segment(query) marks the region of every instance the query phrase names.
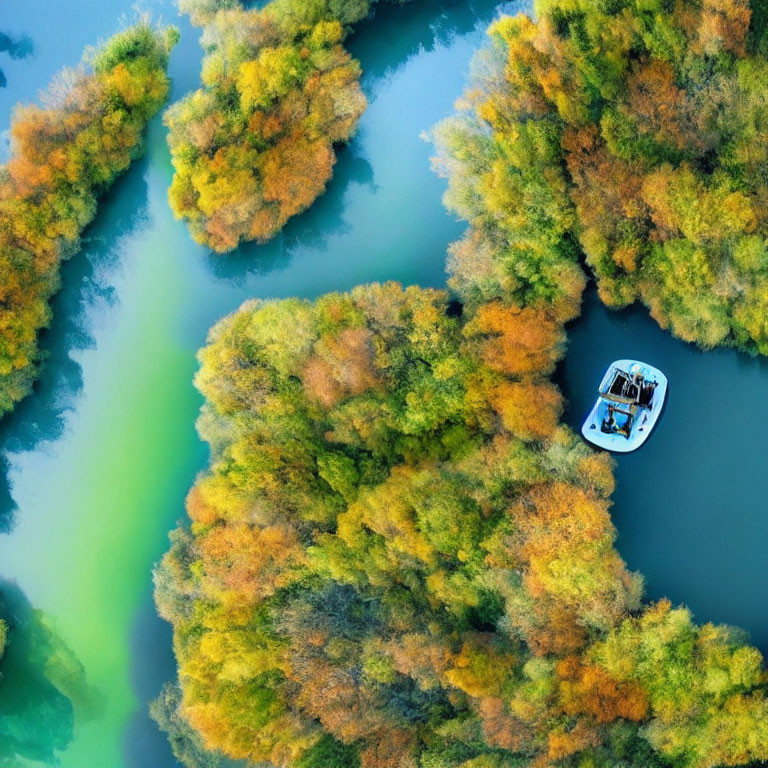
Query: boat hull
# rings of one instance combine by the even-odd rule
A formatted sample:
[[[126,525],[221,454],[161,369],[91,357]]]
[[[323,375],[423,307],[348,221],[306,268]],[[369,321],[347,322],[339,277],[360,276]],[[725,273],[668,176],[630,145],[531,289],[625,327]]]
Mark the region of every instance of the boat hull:
[[[656,388],[649,408],[642,409],[633,424],[628,437],[621,434],[601,432],[601,424],[607,407],[606,400],[599,396],[582,427],[582,434],[586,440],[603,449],[618,453],[627,453],[635,450],[642,446],[654,429],[662,412],[667,393],[668,385],[667,378],[659,369],[636,360],[625,359],[616,361],[609,366],[600,384],[599,392],[604,392],[609,387],[616,370],[629,371],[631,367],[638,366],[646,380],[656,382]]]

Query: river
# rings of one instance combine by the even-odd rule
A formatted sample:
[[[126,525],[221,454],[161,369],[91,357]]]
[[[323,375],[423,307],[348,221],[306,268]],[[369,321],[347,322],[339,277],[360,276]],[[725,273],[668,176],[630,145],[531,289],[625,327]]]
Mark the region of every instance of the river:
[[[167,533],[183,513],[183,498],[207,456],[193,429],[201,399],[192,387],[196,353],[212,323],[251,297],[313,296],[365,282],[390,279],[433,286],[443,285],[446,245],[459,237],[464,227],[445,213],[439,201],[445,185],[429,169],[430,148],[419,135],[451,111],[468,75],[470,58],[498,8],[497,0],[418,0],[409,6],[383,6],[348,42],[365,70],[363,87],[371,102],[356,139],[341,154],[328,193],[269,246],[243,248],[231,258],[214,257],[192,243],[183,225],[174,221],[165,200],[172,173],[161,120],[150,125],[146,156],[116,183],[85,236],[83,251],[64,268],[64,288],[54,302],[55,321],[44,342],[50,357],[37,391],[0,425],[0,447],[4,460],[0,486],[0,591],[17,626],[0,683],[0,763],[3,767],[60,765],[64,768],[169,768],[175,765],[165,741],[147,716],[147,703],[174,672],[169,629],[154,615],[150,570],[167,546]],[[60,67],[76,65],[83,48],[116,31],[120,14],[132,15],[133,0],[67,0],[3,0],[0,28],[0,134],[8,129],[11,105],[34,97]],[[172,57],[173,100],[197,85],[200,61],[198,33],[177,17],[169,0],[145,0],[143,7],[181,26],[182,40]]]
[[[348,44],[365,69],[363,86],[371,102],[356,139],[342,152],[328,193],[269,246],[244,248],[230,258],[216,258],[194,245],[165,204],[171,171],[161,120],[151,124],[146,155],[118,182],[86,234],[84,250],[65,266],[63,290],[54,302],[55,320],[45,342],[50,358],[36,393],[0,425],[0,446],[5,461],[0,476],[0,584],[8,612],[18,624],[0,683],[0,765],[76,768],[168,768],[175,765],[164,739],[146,715],[146,704],[174,672],[169,629],[154,615],[150,569],[167,546],[167,532],[183,514],[183,497],[207,456],[192,427],[201,401],[191,385],[196,353],[212,323],[250,297],[311,296],[385,278],[441,286],[446,246],[460,235],[463,227],[444,212],[439,201],[445,185],[428,170],[429,147],[419,135],[450,111],[467,77],[469,59],[497,8],[496,0],[419,0],[408,7],[381,7],[377,17],[361,25]],[[768,479],[761,446],[768,422],[763,403],[768,387],[768,363],[725,350],[702,353],[662,332],[641,308],[609,313],[589,291],[581,318],[570,326],[570,350],[557,376],[570,403],[565,417],[578,430],[604,369],[614,358],[637,357],[662,368],[670,379],[669,403],[655,434],[639,452],[618,459],[614,519],[619,532],[618,547],[630,566],[646,574],[647,596],[689,605],[699,620],[740,624],[763,650],[768,649],[768,568],[766,564]],[[60,67],[77,63],[82,48],[115,30],[120,13],[132,14],[133,0],[92,1],[4,0],[0,29],[0,133],[7,130],[11,105],[32,97]],[[168,0],[149,0],[144,6],[181,26],[183,38],[171,61],[174,99],[197,85],[200,55],[197,32],[176,16]]]

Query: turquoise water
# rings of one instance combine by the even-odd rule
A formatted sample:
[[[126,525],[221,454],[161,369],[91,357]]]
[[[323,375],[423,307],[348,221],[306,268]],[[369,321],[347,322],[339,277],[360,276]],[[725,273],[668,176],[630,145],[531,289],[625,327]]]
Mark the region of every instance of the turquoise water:
[[[172,172],[160,120],[150,127],[147,154],[119,181],[86,234],[84,250],[65,266],[63,291],[55,300],[55,322],[45,341],[51,357],[36,393],[0,426],[0,448],[5,462],[0,480],[0,588],[6,599],[0,611],[16,624],[0,694],[0,765],[52,765],[57,757],[64,768],[169,768],[175,764],[165,742],[146,715],[146,704],[173,673],[169,630],[153,613],[150,570],[167,546],[167,532],[183,514],[183,498],[207,456],[192,426],[201,402],[192,385],[196,353],[212,323],[251,297],[312,296],[380,279],[442,286],[445,250],[464,228],[445,213],[439,200],[445,185],[429,171],[430,148],[419,135],[451,112],[468,74],[469,62],[499,4],[495,1],[419,0],[406,7],[381,7],[377,17],[363,24],[348,45],[365,68],[363,86],[371,101],[357,137],[341,154],[329,192],[269,246],[245,248],[230,258],[213,257],[190,241],[184,226],[173,220],[165,199]],[[6,85],[0,88],[0,133],[8,128],[11,105],[34,95],[60,67],[76,65],[83,47],[114,31],[121,13],[131,15],[133,0],[96,3],[92,0],[4,0],[0,30],[10,40],[29,38],[25,57],[11,58],[0,42],[0,65]],[[182,26],[182,42],[172,56],[173,99],[197,85],[199,69],[198,33],[176,17],[169,0],[149,0],[143,7]]]
[[[191,386],[195,356],[210,325],[248,298],[316,294],[378,279],[442,286],[445,249],[464,229],[443,212],[439,199],[445,185],[428,170],[430,148],[419,136],[451,110],[467,76],[469,59],[497,8],[496,1],[418,0],[408,7],[384,7],[349,42],[365,69],[363,86],[371,102],[357,138],[341,154],[329,192],[269,246],[244,248],[230,259],[215,258],[191,242],[183,226],[173,220],[164,198],[172,174],[160,120],[150,128],[147,155],[116,185],[86,236],[84,250],[65,267],[64,289],[55,302],[55,322],[45,342],[51,357],[37,392],[0,426],[3,466],[0,475],[0,612],[17,624],[0,686],[0,766],[48,766],[58,759],[64,768],[172,768],[174,760],[146,713],[146,704],[173,673],[169,629],[154,616],[150,569],[166,547],[167,532],[183,514],[183,498],[207,456],[192,427],[201,400]],[[766,538],[768,475],[763,469],[764,395],[768,390],[768,364],[726,350],[703,354],[661,332],[642,309],[611,314],[589,294],[582,319],[572,325],[570,351],[559,375],[571,403],[567,418],[578,429],[606,365],[617,357],[638,357],[662,368],[670,378],[670,402],[655,434],[640,452],[619,459],[614,514],[622,556],[646,575],[649,595],[689,604],[698,618],[744,625],[763,649],[768,649]],[[0,21],[0,134],[8,128],[11,105],[34,95],[59,68],[76,64],[82,48],[115,31],[119,15],[132,13],[133,0],[68,0],[5,0]],[[168,0],[144,0],[145,8],[181,25],[183,39],[172,58],[173,99],[197,85],[200,55],[196,32],[177,17]]]
[[[569,329],[569,352],[558,379],[570,403],[567,420],[577,430],[591,408],[603,373],[612,361],[622,358],[640,359],[661,369],[669,379],[669,396],[661,419],[647,443],[635,453],[617,456],[613,519],[619,533],[618,548],[630,567],[644,574],[648,598],[666,597],[689,606],[698,620],[733,624],[748,630],[754,643],[768,653],[768,472],[766,466],[768,359],[751,358],[733,350],[702,351],[672,338],[651,321],[642,307],[616,312],[605,309],[591,289],[586,296],[583,314]]]

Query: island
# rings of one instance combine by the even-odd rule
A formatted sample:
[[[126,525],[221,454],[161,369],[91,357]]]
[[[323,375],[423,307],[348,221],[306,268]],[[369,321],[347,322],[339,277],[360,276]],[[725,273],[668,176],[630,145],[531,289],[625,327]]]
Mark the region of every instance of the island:
[[[168,140],[176,172],[168,196],[175,215],[188,223],[193,240],[223,254],[248,241],[266,242],[277,234],[290,219],[308,208],[324,191],[336,161],[334,146],[350,140],[367,105],[359,84],[361,69],[341,45],[350,27],[369,15],[373,0],[305,2],[301,0],[272,0],[264,8],[244,9],[236,2],[209,0],[181,0],[180,9],[205,26],[202,41],[208,53],[202,67],[203,88],[182,99],[167,112]]]
[[[39,334],[51,322],[49,302],[60,286],[60,264],[78,250],[80,234],[96,215],[98,199],[141,153],[144,129],[166,100],[169,88],[166,70],[169,54],[179,37],[174,28],[154,29],[147,20],[120,32],[91,54],[86,67],[63,73],[51,83],[43,106],[28,106],[16,110],[11,127],[12,156],[8,164],[0,168],[0,414],[7,412],[31,392],[41,361]]]

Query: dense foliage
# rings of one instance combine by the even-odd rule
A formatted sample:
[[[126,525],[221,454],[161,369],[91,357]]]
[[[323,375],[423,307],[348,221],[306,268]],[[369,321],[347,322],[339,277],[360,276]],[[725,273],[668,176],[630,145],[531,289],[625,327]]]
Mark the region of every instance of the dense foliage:
[[[11,125],[12,155],[6,167],[0,167],[0,413],[9,410],[29,392],[36,377],[40,357],[38,334],[50,321],[49,299],[58,288],[60,263],[77,250],[80,233],[95,215],[97,199],[140,153],[144,127],[165,100],[169,88],[165,70],[169,52],[176,39],[176,30],[157,31],[143,22],[116,35],[92,55],[87,69],[63,73],[50,87],[44,107],[29,106],[16,109]]]
[[[206,23],[202,41],[208,53],[203,66],[203,87],[173,106],[166,115],[175,174],[168,197],[175,214],[188,222],[193,238],[218,252],[230,251],[242,241],[267,241],[279,232],[290,218],[308,208],[323,191],[331,177],[336,158],[334,145],[350,139],[367,104],[359,85],[360,68],[341,45],[349,27],[369,14],[372,0],[274,0],[263,9],[245,10],[237,3],[218,0],[181,0],[180,5],[198,23]]]
[[[150,714],[162,731],[166,733],[173,755],[186,768],[227,768],[233,764],[220,753],[205,749],[200,736],[183,716],[181,709],[181,692],[178,684],[168,683],[163,688],[162,692],[150,705]]]
[[[213,450],[211,471],[199,479],[188,500],[191,530],[179,530],[156,576],[158,608],[173,623],[183,698],[178,712],[202,735],[204,746],[234,757],[289,766],[445,767],[670,765],[712,766],[768,756],[768,707],[761,656],[727,628],[693,625],[689,613],[662,602],[639,614],[641,584],[617,556],[608,508],[613,482],[608,455],[595,454],[558,423],[560,396],[547,378],[562,349],[561,304],[490,301],[463,317],[445,293],[387,284],[308,301],[252,302],[218,325],[203,352],[197,384],[208,400],[198,426]]]
[[[560,394],[548,379],[564,349],[563,323],[577,315],[585,279],[577,260],[590,241],[582,222],[607,201],[583,201],[568,138],[576,136],[552,102],[568,115],[582,58],[566,69],[537,69],[548,53],[570,50],[572,26],[598,12],[575,0],[542,5],[539,26],[523,18],[501,20],[493,29],[494,46],[482,55],[464,114],[439,127],[440,167],[452,180],[447,202],[471,223],[466,238],[451,249],[451,295],[438,291],[378,284],[310,301],[251,302],[213,328],[196,383],[206,399],[198,430],[211,447],[211,465],[187,497],[191,526],[178,529],[155,578],[159,611],[173,623],[181,693],[172,712],[200,734],[203,746],[236,758],[295,768],[631,768],[711,768],[768,759],[768,678],[761,655],[732,628],[694,624],[689,613],[666,602],[642,605],[640,577],[628,571],[615,549],[609,510],[613,481],[609,456],[593,452],[560,423]],[[677,2],[667,17],[722,30],[724,0],[706,17],[700,4]],[[645,18],[636,5],[619,0],[595,5],[626,20]],[[613,67],[630,66],[612,58],[588,70],[593,86]],[[647,29],[666,16],[651,0]],[[645,56],[639,44],[631,48],[633,62]],[[623,25],[599,27],[607,38]],[[607,93],[596,104],[608,112]],[[603,114],[590,102],[588,116]]]
[[[194,25],[203,26],[211,22],[219,10],[228,10],[242,8],[243,6],[240,0],[177,0],[177,6],[181,14],[187,14]]]
[[[469,114],[442,127],[440,138],[468,175],[455,174],[449,203],[483,230],[490,217],[517,218],[514,254],[496,268],[517,273],[554,250],[571,250],[578,240],[596,276],[601,299],[615,307],[640,299],[648,305],[654,318],[681,338],[707,346],[730,342],[752,352],[768,353],[768,220],[765,207],[768,161],[768,113],[765,106],[768,71],[764,7],[746,0],[647,0],[539,0],[537,22],[523,16],[504,19],[493,27],[494,56],[505,61],[501,82],[483,81],[467,101]],[[484,129],[489,126],[501,129],[507,140],[497,143]],[[530,246],[530,233],[542,249]],[[471,240],[460,249],[472,251]]]

